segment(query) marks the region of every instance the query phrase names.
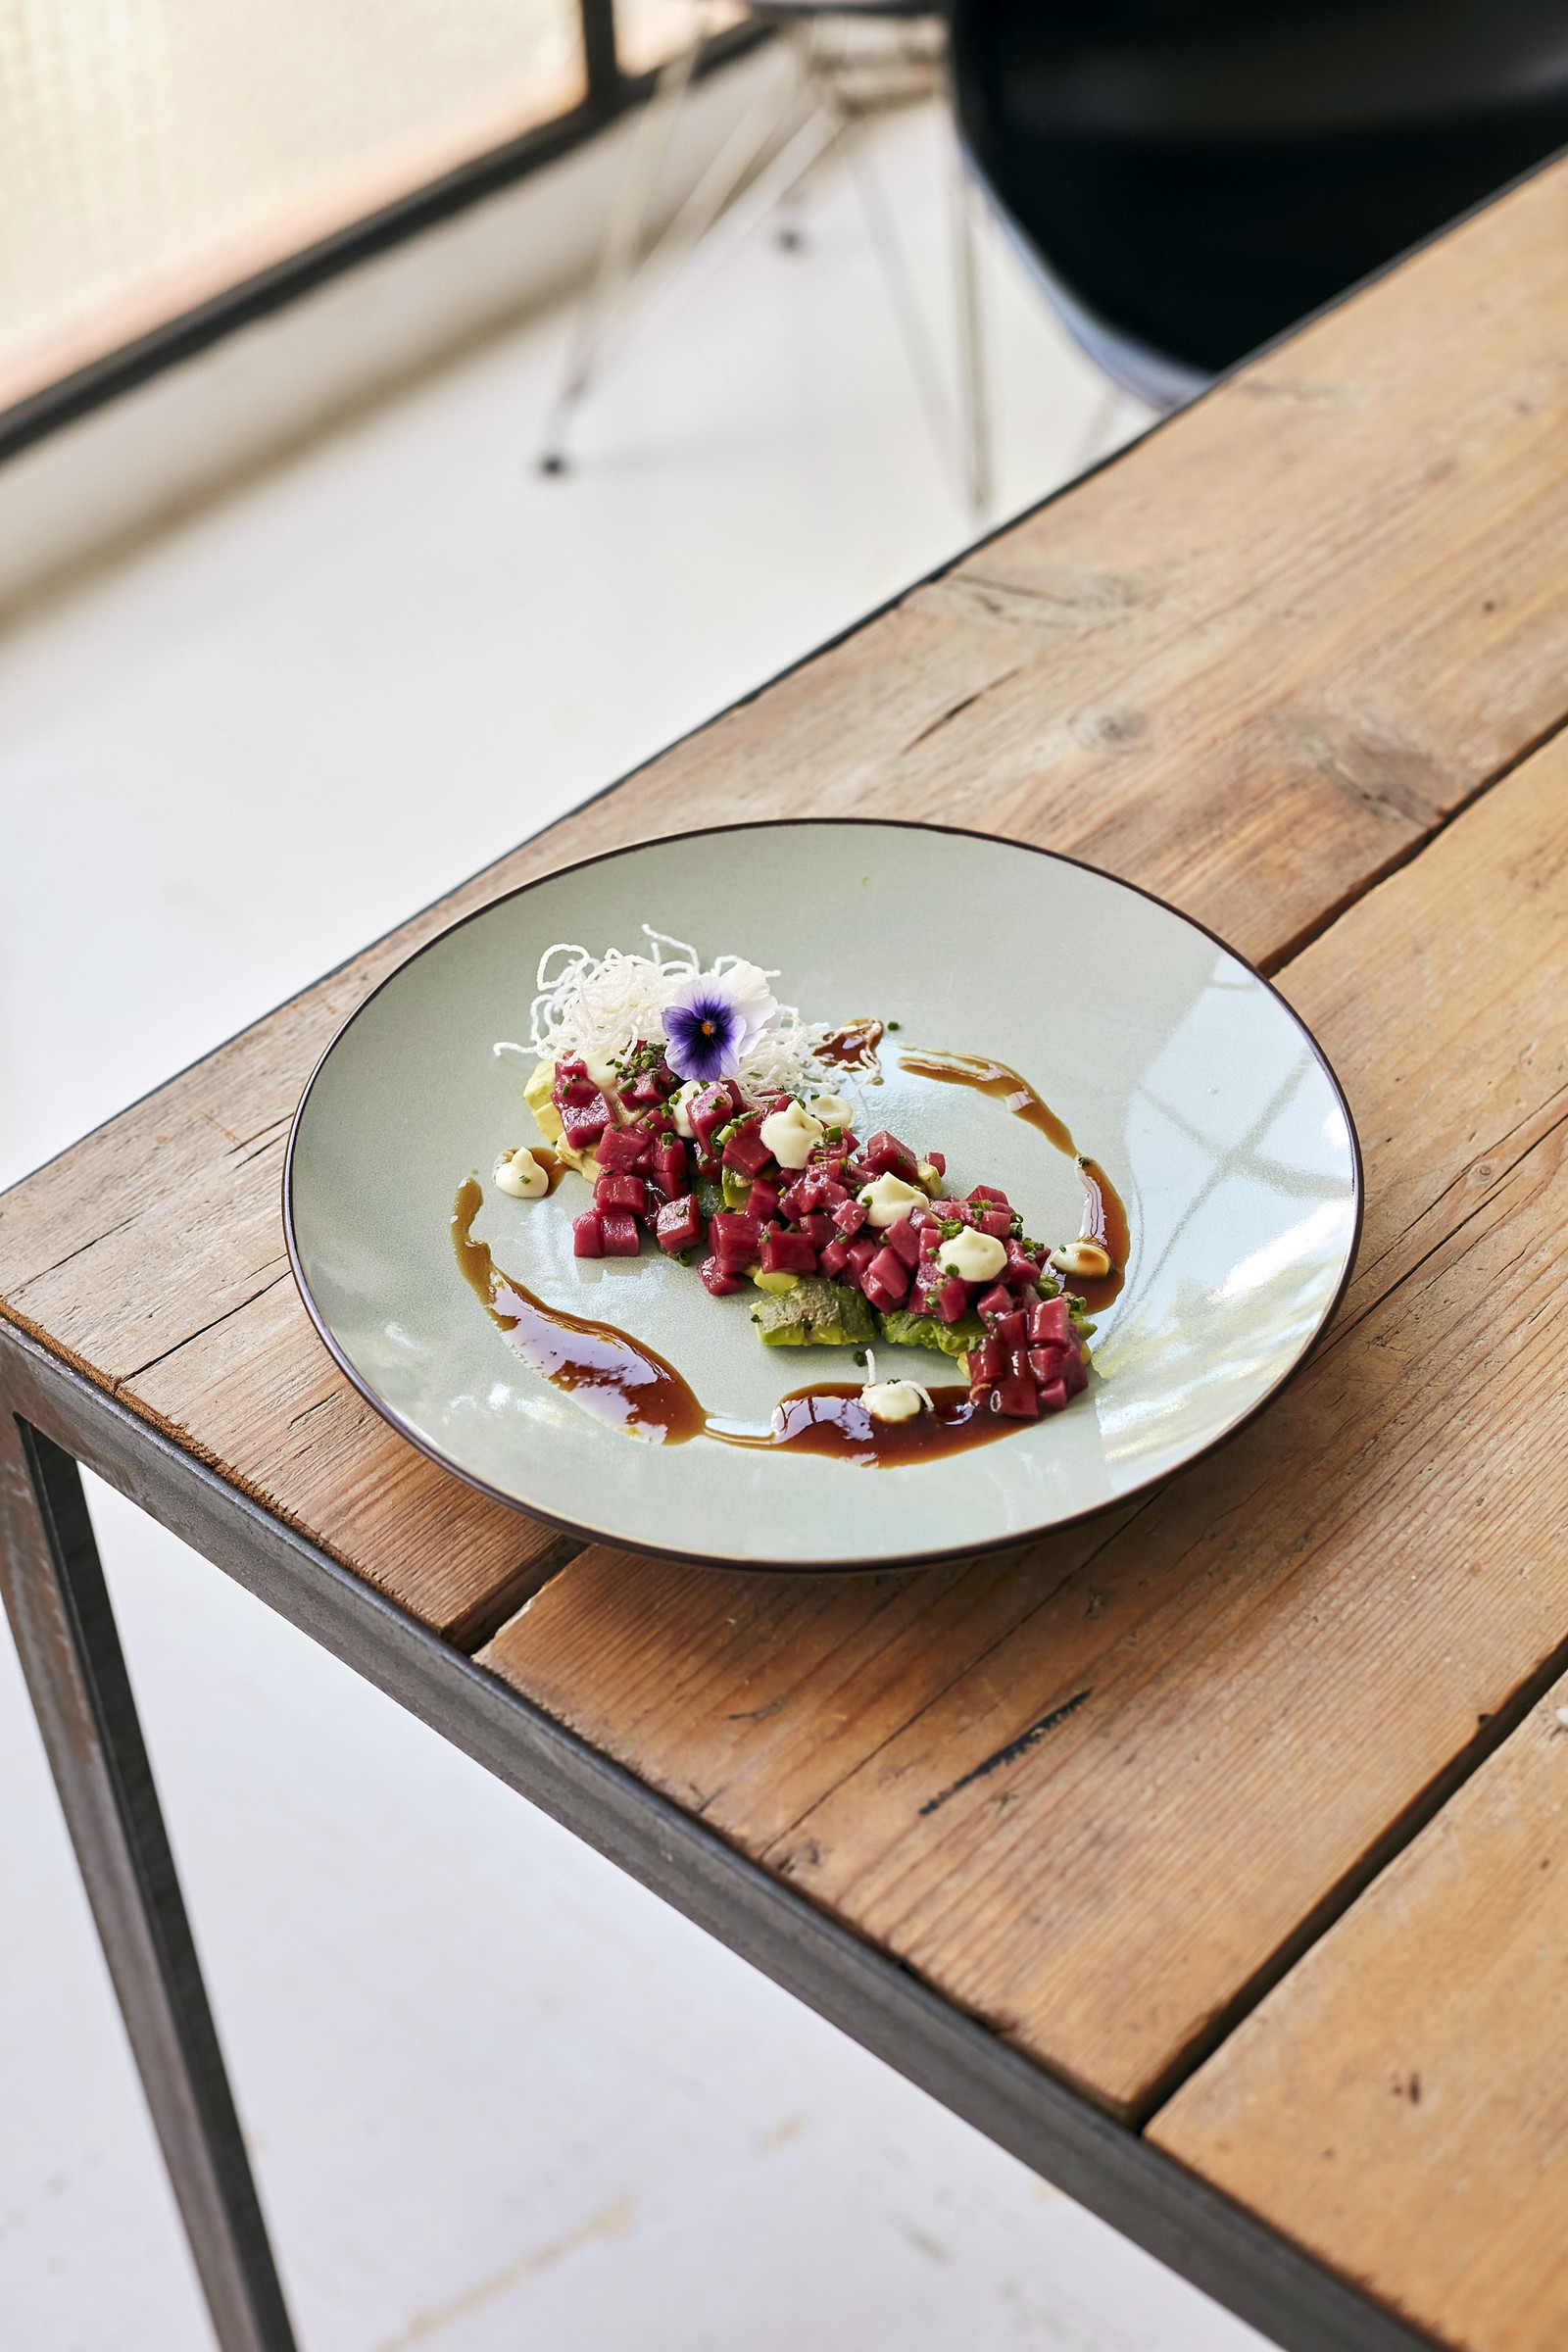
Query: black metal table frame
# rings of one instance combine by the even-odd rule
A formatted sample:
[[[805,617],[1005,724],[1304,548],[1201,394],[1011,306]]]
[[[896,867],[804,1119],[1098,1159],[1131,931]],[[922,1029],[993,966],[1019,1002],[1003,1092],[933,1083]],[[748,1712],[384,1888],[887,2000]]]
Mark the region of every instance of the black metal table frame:
[[[1434,2342],[976,2022],[486,1671],[13,1325],[0,1322],[0,1581],[25,1678],[141,2079],[222,2352],[294,2352],[295,2345],[184,1909],[78,1474],[82,1463],[345,1663],[972,2126],[1290,2352],[1416,2352]]]

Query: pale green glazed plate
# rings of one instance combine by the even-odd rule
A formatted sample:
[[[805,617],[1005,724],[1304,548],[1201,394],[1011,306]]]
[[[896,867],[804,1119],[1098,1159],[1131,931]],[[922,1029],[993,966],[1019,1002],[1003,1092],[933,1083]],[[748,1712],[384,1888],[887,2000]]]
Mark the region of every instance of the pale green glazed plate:
[[[296,1116],[284,1185],[290,1251],[308,1310],[346,1373],[394,1427],[474,1487],[589,1539],[736,1567],[876,1569],[1008,1544],[1122,1501],[1207,1452],[1265,1403],[1299,1364],[1338,1304],[1353,1261],[1361,1210],[1360,1154],[1343,1093],[1311,1037],[1274,989],[1203,930],[1140,891],[1059,857],[968,834],[898,824],[807,821],[708,831],[616,853],[531,884],[461,922],[409,958],[349,1020],[318,1064]],[[1037,1235],[1074,1234],[1082,1196],[1073,1164],[997,1102],[901,1073],[898,1052],[922,1048],[993,1056],[1028,1078],[1123,1193],[1133,1236],[1125,1290],[1100,1319],[1090,1390],[1059,1414],[967,1453],[886,1469],[696,1440],[657,1446],[606,1425],[520,1362],[461,1274],[449,1235],[455,1194],[471,1173],[486,1185],[476,1229],[503,1267],[548,1302],[622,1326],[681,1371],[710,1414],[764,1431],[778,1397],[806,1382],[858,1377],[848,1350],[763,1348],[739,1298],[713,1301],[691,1270],[646,1248],[638,1260],[575,1261],[569,1229],[588,1193],[574,1173],[544,1202],[509,1200],[488,1182],[498,1152],[537,1137],[520,1097],[528,1066],[491,1054],[494,1040],[524,1038],[539,955],[555,941],[642,949],[644,921],[712,956],[731,952],[779,970],[778,993],[813,1020],[894,1021],[870,1122],[948,1155],[951,1188],[999,1182]],[[956,1375],[932,1355],[899,1352],[878,1368],[928,1381]]]

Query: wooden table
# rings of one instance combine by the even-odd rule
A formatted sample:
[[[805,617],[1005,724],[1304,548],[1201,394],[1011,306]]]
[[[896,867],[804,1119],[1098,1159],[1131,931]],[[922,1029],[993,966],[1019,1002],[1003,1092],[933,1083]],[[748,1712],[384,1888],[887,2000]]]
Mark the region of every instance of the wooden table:
[[[74,1468],[83,1460],[338,1654],[919,2083],[1287,2346],[1560,2351],[1568,2332],[1568,1385],[1561,1253],[1568,1079],[1568,167],[1552,168],[1265,357],[1124,455],[587,807],[113,1121],[0,1200],[7,1600],[138,2059],[225,2348],[276,2352],[290,2341],[140,1744]],[[459,1487],[392,1436],[340,1377],[310,1330],[284,1262],[277,1181],[288,1121],[315,1056],[369,985],[450,919],[527,877],[608,847],[731,816],[784,812],[922,815],[1075,852],[1176,901],[1279,978],[1345,1080],[1366,1148],[1369,1215],[1356,1278],[1330,1337],[1289,1394],[1216,1458],[1140,1504],[1008,1557],[871,1579],[743,1578],[580,1549]]]

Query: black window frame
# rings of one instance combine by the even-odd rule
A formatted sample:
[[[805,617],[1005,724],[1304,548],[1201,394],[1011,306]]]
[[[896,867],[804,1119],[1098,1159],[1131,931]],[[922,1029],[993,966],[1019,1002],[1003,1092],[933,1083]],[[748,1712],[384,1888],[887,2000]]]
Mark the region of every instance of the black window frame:
[[[64,426],[330,279],[497,192],[584,144],[652,95],[660,69],[629,75],[620,64],[612,0],[578,0],[586,92],[580,104],[464,164],[229,288],[0,412],[0,464]],[[703,75],[770,36],[770,26],[749,18],[706,41],[696,71]]]

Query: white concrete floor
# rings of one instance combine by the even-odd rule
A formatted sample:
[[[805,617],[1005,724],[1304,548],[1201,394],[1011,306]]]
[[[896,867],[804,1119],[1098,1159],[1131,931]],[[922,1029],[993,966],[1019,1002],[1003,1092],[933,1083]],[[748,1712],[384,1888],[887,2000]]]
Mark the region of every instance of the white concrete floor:
[[[499,342],[104,572],[0,643],[0,1181],[19,1174],[364,941],[943,559],[971,533],[933,462],[856,210],[837,180],[821,190],[803,256],[757,241],[654,334],[589,416],[579,475],[542,482],[526,461],[564,342],[561,319]],[[504,1790],[107,1492],[93,1491],[115,1599],[305,2352],[688,2352],[745,2341],[753,2352],[1243,2352],[1260,2340],[1073,2207]],[[9,1646],[0,1653],[0,2333],[26,2352],[193,2352],[208,2336]],[[999,252],[989,281],[1003,394],[1004,512],[1023,506],[1140,420],[1109,403]],[[929,112],[888,125],[880,149],[932,303],[944,290],[942,127]]]

